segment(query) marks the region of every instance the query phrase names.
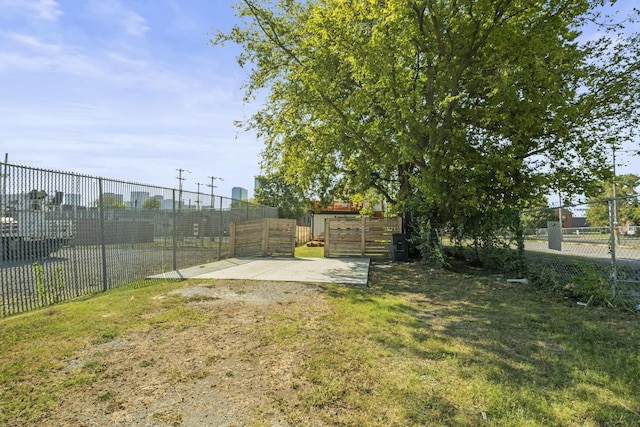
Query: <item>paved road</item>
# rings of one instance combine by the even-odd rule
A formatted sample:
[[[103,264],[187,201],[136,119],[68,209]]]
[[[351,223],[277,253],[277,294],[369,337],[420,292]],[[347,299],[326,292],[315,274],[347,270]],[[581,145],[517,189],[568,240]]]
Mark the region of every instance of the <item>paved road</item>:
[[[91,293],[104,290],[102,250],[100,246],[74,246],[62,248],[47,258],[39,260],[11,261],[0,261],[0,315],[21,312],[51,302],[70,299]],[[119,245],[109,245],[106,250],[107,288],[142,279],[149,275],[162,271],[170,271],[173,265],[173,255],[172,248]],[[188,248],[182,247],[177,250],[177,266],[195,265],[217,259],[217,252],[211,249],[193,247]]]
[[[563,241],[561,247],[561,251],[550,249],[548,247],[548,242],[544,241],[525,240],[525,251],[539,252],[543,253],[567,255],[610,262],[612,258],[608,243],[604,241],[597,244],[581,242]],[[616,260],[621,263],[630,264],[637,264],[640,269],[640,250],[638,246],[620,245],[616,245],[615,251],[616,253]]]

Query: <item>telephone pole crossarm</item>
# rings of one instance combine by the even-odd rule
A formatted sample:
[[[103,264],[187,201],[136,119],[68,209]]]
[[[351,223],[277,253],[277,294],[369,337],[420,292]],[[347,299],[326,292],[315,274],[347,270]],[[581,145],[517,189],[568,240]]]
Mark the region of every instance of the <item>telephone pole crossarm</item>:
[[[220,177],[210,176],[207,177],[211,180],[211,184],[207,184],[208,188],[209,186],[211,190],[210,192],[211,202],[211,206],[213,209],[214,201],[214,188],[217,188],[214,183],[215,179],[216,180],[224,181],[224,179]]]
[[[182,202],[183,181],[187,178],[182,177],[184,172],[191,173],[191,171],[184,169],[178,168],[180,169],[176,169],[179,173],[178,177],[176,177],[179,181],[179,191],[178,204],[178,208],[180,209]]]

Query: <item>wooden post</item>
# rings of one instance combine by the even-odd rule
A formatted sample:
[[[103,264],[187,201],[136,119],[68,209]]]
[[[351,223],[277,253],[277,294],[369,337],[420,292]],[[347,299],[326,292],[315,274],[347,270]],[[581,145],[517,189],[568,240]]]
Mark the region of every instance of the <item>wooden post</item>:
[[[295,257],[295,252],[297,236],[297,224],[295,219],[291,219],[291,225],[293,229],[293,237],[292,241],[291,250],[292,257]]]
[[[330,241],[329,234],[330,236],[329,229],[330,219],[326,218],[323,220],[325,221],[324,228],[324,255],[325,259],[330,257],[330,252],[329,247]]]
[[[360,223],[361,231],[361,244],[360,242],[361,250],[361,256],[364,256],[366,251],[366,223],[367,217],[363,216],[362,215]]]
[[[269,237],[270,219],[266,217],[263,221],[262,240],[262,256],[265,257],[268,255],[269,241]]]

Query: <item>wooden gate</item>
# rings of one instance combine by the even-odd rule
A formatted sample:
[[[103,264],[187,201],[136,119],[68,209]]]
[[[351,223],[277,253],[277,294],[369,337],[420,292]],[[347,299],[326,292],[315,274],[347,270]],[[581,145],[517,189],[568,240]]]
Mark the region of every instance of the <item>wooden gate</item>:
[[[296,221],[292,219],[287,219],[265,218],[267,219],[243,222],[232,222],[230,225],[230,234],[229,249],[230,257],[275,256],[279,256],[294,257],[295,253],[296,233]]]
[[[392,234],[402,232],[402,218],[389,218],[381,219],[365,217],[359,218],[329,218],[325,220],[325,242],[324,251],[325,257],[357,257],[361,256],[391,258]]]

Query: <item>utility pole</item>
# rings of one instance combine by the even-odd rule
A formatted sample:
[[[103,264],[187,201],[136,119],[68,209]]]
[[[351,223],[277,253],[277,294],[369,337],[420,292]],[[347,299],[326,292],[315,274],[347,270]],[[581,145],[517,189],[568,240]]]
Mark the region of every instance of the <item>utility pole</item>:
[[[214,180],[218,179],[216,180],[224,181],[224,179],[219,177],[211,176],[209,176],[207,177],[211,179],[211,184],[207,184],[207,186],[211,188],[210,196],[211,198],[211,207],[213,210],[214,206],[214,188],[218,188],[214,185]]]
[[[563,223],[562,214],[562,208],[563,204],[561,191],[559,189],[558,192],[559,202],[558,215],[560,226],[560,230],[562,230]]]
[[[196,202],[197,210],[200,210],[200,186],[205,184],[203,184],[198,182],[196,183],[197,187],[197,198]]]
[[[182,201],[183,181],[187,178],[183,178],[182,174],[184,173],[182,172],[186,172],[190,173],[191,171],[183,169],[176,169],[179,173],[178,177],[176,177],[179,181],[179,186],[178,205],[178,209],[181,209]]]

